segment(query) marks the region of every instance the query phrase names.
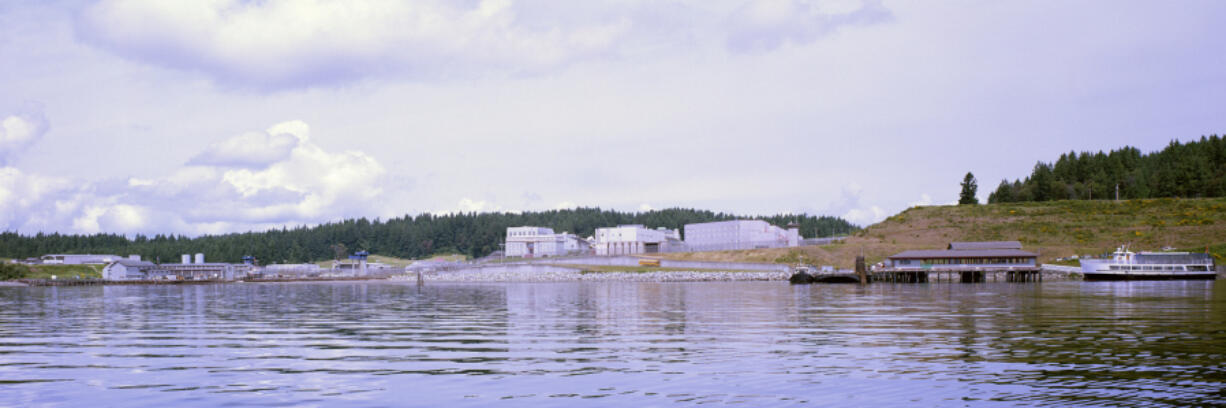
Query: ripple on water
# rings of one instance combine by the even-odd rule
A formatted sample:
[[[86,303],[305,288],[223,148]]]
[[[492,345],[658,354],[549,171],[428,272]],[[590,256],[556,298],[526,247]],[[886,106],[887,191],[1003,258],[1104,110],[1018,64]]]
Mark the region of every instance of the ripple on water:
[[[407,284],[362,282],[326,284],[0,288],[0,405],[56,404],[214,406],[218,405],[439,406],[707,405],[782,406],[817,404],[868,406],[963,406],[1070,405],[1151,407],[1226,404],[1226,291],[1215,282],[1125,283],[972,284],[791,286],[775,282],[648,283],[432,284],[422,288]]]

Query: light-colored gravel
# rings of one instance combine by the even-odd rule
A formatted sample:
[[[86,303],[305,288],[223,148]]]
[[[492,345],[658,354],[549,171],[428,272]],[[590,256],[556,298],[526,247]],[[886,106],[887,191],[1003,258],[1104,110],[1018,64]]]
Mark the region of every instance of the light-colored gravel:
[[[596,281],[655,282],[739,281],[786,281],[790,275],[784,272],[739,272],[693,271],[631,272],[608,272],[582,273],[575,271],[537,271],[533,272],[507,271],[481,271],[467,272],[444,272],[428,273],[423,276],[425,282],[573,282]],[[390,278],[399,281],[416,281],[416,275],[409,275]]]

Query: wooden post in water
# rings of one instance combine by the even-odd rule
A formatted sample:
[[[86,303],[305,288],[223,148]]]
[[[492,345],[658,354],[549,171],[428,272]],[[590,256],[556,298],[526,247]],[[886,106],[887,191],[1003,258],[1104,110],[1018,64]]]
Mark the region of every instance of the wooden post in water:
[[[855,267],[856,275],[858,276],[860,284],[864,285],[868,283],[867,276],[867,269],[864,255],[858,255],[855,260]]]

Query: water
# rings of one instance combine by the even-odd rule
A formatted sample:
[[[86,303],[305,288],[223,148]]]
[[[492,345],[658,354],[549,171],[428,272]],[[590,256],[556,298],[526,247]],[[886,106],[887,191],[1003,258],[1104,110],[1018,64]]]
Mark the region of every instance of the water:
[[[777,282],[504,284],[500,285],[416,285],[395,283],[260,284],[35,288],[0,287],[0,406],[533,406],[659,406],[712,404],[747,406],[1197,406],[1226,404],[1226,282],[1075,282],[900,285],[789,285]]]

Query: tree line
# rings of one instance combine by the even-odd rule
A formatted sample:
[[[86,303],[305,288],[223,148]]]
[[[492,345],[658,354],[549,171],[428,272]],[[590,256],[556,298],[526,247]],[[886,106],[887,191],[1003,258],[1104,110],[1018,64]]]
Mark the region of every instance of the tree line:
[[[1184,144],[1174,140],[1161,151],[1144,154],[1134,147],[1126,147],[1106,153],[1076,152],[1063,153],[1055,163],[1038,162],[1029,177],[1011,182],[1003,180],[989,196],[988,203],[1062,200],[1115,199],[1117,187],[1120,199],[1164,198],[1179,197],[1226,197],[1226,138],[1214,135]]]
[[[132,237],[116,234],[81,235],[52,233],[25,235],[14,232],[0,232],[0,257],[24,259],[49,254],[137,254],[150,261],[170,263],[177,262],[181,254],[205,253],[209,262],[239,262],[243,256],[252,255],[262,264],[312,262],[337,258],[354,251],[365,250],[375,254],[404,258],[420,258],[442,253],[459,253],[474,257],[485,256],[501,248],[507,226],[540,226],[573,233],[586,237],[593,235],[596,228],[628,224],[642,224],[648,227],[683,228],[684,224],[749,218],[760,219],[781,227],[797,222],[803,236],[828,236],[853,232],[860,228],[838,217],[787,214],[751,217],[693,209],[669,209],[644,212],[624,212],[594,208],[571,209],[516,213],[469,213],[408,215],[387,220],[358,218],[312,226],[302,226],[264,231],[190,237],[179,235],[136,235]]]

